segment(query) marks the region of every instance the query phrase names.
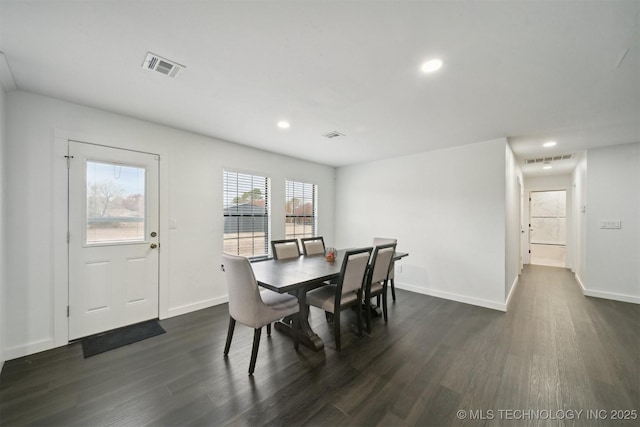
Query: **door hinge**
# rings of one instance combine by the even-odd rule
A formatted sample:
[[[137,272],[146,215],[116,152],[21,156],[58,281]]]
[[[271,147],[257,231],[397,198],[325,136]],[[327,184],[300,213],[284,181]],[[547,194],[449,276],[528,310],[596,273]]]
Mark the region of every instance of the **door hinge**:
[[[531,250],[529,250],[528,252],[530,255],[531,251]]]
[[[70,243],[70,233],[68,230],[67,235],[67,243]]]
[[[70,155],[65,155],[64,157],[66,158],[67,164],[67,168],[70,169],[70,162],[72,158],[73,160],[74,156]]]
[[[70,306],[67,306],[67,316],[69,319],[70,315]]]

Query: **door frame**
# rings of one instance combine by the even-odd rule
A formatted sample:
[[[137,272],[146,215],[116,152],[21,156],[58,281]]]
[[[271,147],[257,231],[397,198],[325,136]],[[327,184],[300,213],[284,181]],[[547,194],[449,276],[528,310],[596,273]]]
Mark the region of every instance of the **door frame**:
[[[565,249],[565,264],[563,268],[568,268],[568,262],[567,257],[569,236],[569,232],[567,229],[569,222],[569,217],[568,215],[570,211],[568,208],[569,204],[567,202],[570,195],[568,191],[563,189],[558,190],[530,190],[528,193],[528,239],[529,240],[528,245],[527,251],[529,256],[529,261],[531,264],[531,252],[533,243],[531,241],[532,224],[531,209],[532,197],[534,193],[543,193],[564,192],[565,210],[565,233],[564,238],[565,244],[563,245]]]
[[[526,228],[526,233],[523,234],[523,260],[524,264],[530,264],[530,256],[529,252],[530,240],[529,219],[530,215],[529,208],[529,198],[531,192],[546,191],[566,191],[566,268],[573,270],[574,262],[574,240],[573,226],[575,219],[575,210],[573,204],[573,191],[571,175],[567,177],[561,176],[558,178],[567,180],[566,184],[557,183],[551,182],[547,184],[541,182],[537,184],[536,179],[532,177],[533,185],[524,180],[524,194],[525,198],[523,206],[523,218],[526,222],[522,225]],[[550,180],[556,177],[549,177]]]
[[[71,236],[69,243],[69,331],[69,339],[73,340],[159,317],[159,251],[163,235],[159,234],[159,154],[136,151],[72,140],[68,140],[68,230]],[[132,240],[125,239],[89,241],[89,233],[87,228],[88,166],[90,162],[106,165],[120,165],[143,170],[144,218],[142,235]],[[103,308],[94,312],[86,312],[92,307],[85,307],[86,300],[91,294],[81,278],[88,273],[87,266],[108,262],[108,276],[114,274],[116,279],[103,284],[107,287]],[[139,298],[136,303],[128,298],[128,278],[125,272],[134,265],[137,271],[142,264],[144,281],[135,281],[142,286],[135,293]],[[136,260],[134,264],[130,264],[132,257]],[[114,168],[109,177],[116,173]]]
[[[54,286],[51,297],[52,303],[52,337],[37,344],[38,348],[46,349],[65,345],[69,343],[69,320],[67,316],[67,307],[69,303],[69,247],[67,243],[68,219],[68,185],[67,150],[68,141],[71,140],[115,148],[154,154],[160,157],[158,168],[159,178],[159,232],[162,237],[162,248],[159,252],[159,270],[158,311],[160,320],[169,317],[169,269],[168,256],[170,249],[169,211],[168,151],[164,145],[147,138],[140,137],[134,128],[127,136],[102,136],[53,128],[52,136],[53,142],[52,159],[53,167],[51,203],[53,207],[53,216],[51,220],[51,231],[53,238],[53,272]]]

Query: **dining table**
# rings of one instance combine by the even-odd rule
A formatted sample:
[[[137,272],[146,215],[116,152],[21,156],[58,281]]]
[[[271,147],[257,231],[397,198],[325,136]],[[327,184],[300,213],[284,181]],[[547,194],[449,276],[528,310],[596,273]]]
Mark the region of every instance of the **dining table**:
[[[291,294],[297,297],[300,308],[299,317],[299,331],[298,336],[300,343],[315,351],[320,351],[325,347],[322,340],[312,329],[309,323],[309,307],[306,303],[306,293],[311,290],[327,284],[338,279],[346,249],[338,250],[334,261],[328,261],[323,254],[306,256],[302,255],[296,258],[282,259],[275,259],[271,258],[264,260],[252,262],[252,268],[256,279],[259,285],[274,292]],[[293,337],[292,319],[286,318],[274,324],[276,329]],[[405,252],[396,252],[393,257],[394,262],[409,255]]]

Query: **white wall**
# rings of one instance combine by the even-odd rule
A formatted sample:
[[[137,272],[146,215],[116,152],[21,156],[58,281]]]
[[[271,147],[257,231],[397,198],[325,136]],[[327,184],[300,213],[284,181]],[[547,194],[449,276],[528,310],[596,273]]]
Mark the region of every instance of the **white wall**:
[[[523,177],[521,169],[510,146],[506,143],[505,148],[505,250],[505,295],[508,299],[515,287],[520,273],[521,255],[520,251],[521,245],[521,222],[522,194],[521,185],[523,185]]]
[[[574,218],[573,195],[574,189],[573,182],[573,178],[571,174],[566,174],[562,175],[557,175],[529,177],[524,179],[525,189],[524,218],[529,222],[529,200],[530,192],[535,191],[551,191],[562,190],[566,191],[566,267],[572,269],[574,264],[575,239],[574,234]],[[526,264],[530,263],[529,248],[529,232],[527,227],[523,241],[525,249],[523,252],[523,260]]]
[[[6,248],[5,229],[6,225],[5,212],[6,189],[5,168],[6,157],[5,153],[6,139],[6,111],[5,92],[0,84],[0,370],[1,372],[5,359],[5,341],[6,319],[6,310],[7,306],[6,301],[6,265],[5,260]]]
[[[219,267],[223,230],[222,207],[222,170],[228,168],[263,173],[272,179],[272,238],[284,238],[284,182],[289,177],[317,184],[319,188],[319,232],[329,242],[333,242],[334,206],[334,168],[282,156],[54,99],[23,92],[12,92],[7,95],[7,124],[6,156],[12,160],[6,164],[6,181],[7,230],[6,241],[11,250],[7,254],[7,299],[12,302],[6,316],[12,326],[4,339],[8,359],[67,344],[66,215],[66,143],[69,138],[84,141],[160,154],[160,213],[161,223],[160,317],[169,317],[227,301],[226,283]],[[177,229],[169,229],[169,219],[176,219]]]
[[[586,277],[582,278],[586,295],[640,303],[640,143],[588,150],[586,225]],[[600,229],[600,220],[622,220],[622,229]]]
[[[398,238],[398,250],[411,253],[396,269],[396,280],[398,287],[418,292],[500,310],[505,310],[505,153],[506,139],[499,139],[443,150],[423,153],[375,162],[338,168],[336,184],[336,246],[370,245],[374,236]]]

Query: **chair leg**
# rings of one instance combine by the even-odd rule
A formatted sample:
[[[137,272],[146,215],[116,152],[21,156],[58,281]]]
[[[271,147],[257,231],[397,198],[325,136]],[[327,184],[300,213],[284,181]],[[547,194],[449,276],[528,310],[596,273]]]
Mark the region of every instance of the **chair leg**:
[[[390,279],[391,290],[392,294],[392,299],[395,303],[396,299],[395,288],[394,283],[394,278]]]
[[[356,308],[357,321],[358,331],[358,336],[362,337],[363,336],[363,332],[362,311],[362,303],[360,298],[358,298],[358,300]]]
[[[300,315],[299,313],[295,315],[294,315],[292,320],[294,328],[293,327],[294,337],[294,348],[297,352],[299,348],[299,343],[300,323]]]
[[[260,341],[261,333],[261,329],[263,328],[256,328],[254,332],[254,336],[253,345],[250,363],[249,370],[249,374],[252,375],[254,371],[257,358],[258,349]]]
[[[227,356],[229,351],[233,335],[236,322],[235,319],[233,319],[230,315],[229,322],[228,331],[226,343],[224,351],[224,355]]]
[[[366,327],[366,331],[370,334],[372,329],[371,328],[371,305],[370,298],[365,300],[365,309]]]
[[[340,322],[340,312],[339,307],[334,314],[333,320],[334,322],[334,331],[336,347],[337,351],[341,351]]]
[[[271,336],[271,323],[267,324],[267,335],[270,336]]]
[[[386,284],[383,289],[382,297],[383,315],[385,323],[388,323],[387,304],[387,293]]]

